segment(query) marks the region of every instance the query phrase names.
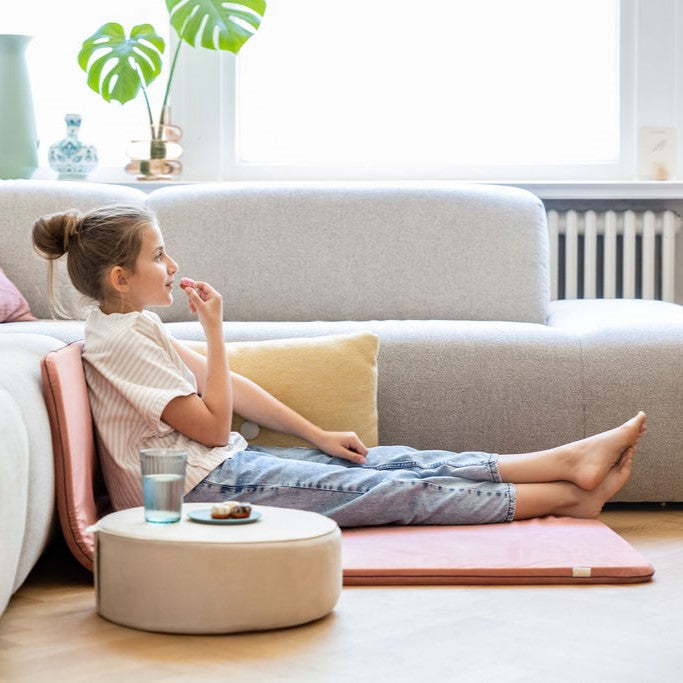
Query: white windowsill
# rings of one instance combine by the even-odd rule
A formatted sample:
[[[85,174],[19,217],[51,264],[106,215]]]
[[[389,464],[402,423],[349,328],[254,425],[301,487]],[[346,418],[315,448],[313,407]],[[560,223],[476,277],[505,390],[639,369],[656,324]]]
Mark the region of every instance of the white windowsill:
[[[683,180],[676,179],[665,181],[629,180],[475,180],[469,181],[455,180],[451,182],[469,182],[480,184],[495,184],[523,188],[533,193],[543,200],[683,200]],[[140,181],[118,169],[98,169],[87,178],[89,182],[123,185],[149,191],[168,186],[220,182],[209,180],[184,180],[181,175],[178,179],[166,181]],[[39,168],[33,176],[34,179],[56,179],[56,175],[51,169]],[[419,184],[430,181],[426,178],[422,180],[396,181],[402,184]],[[242,180],[221,182],[258,182],[258,180]],[[434,179],[438,183],[449,182],[442,179]],[[378,180],[378,182],[393,182],[390,180]],[[339,182],[355,182],[345,180]],[[272,179],[267,182],[277,182]],[[287,179],[282,182],[292,182]]]

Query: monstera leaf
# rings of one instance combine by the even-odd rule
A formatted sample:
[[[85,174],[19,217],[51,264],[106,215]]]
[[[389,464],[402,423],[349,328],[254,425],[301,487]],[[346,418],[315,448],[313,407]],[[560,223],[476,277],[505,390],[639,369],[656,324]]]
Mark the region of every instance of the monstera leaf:
[[[162,66],[161,56],[165,48],[165,43],[150,24],[135,25],[128,39],[123,28],[119,23],[106,23],[98,31],[84,41],[78,56],[78,63],[88,75],[87,82],[90,88],[101,95],[108,102],[115,100],[123,104],[135,98],[141,86],[149,85],[161,72]],[[94,53],[98,53],[97,59],[92,60]]]
[[[237,53],[245,42],[257,31],[266,8],[266,0],[236,0],[230,3],[223,0],[166,0],[166,5],[171,17],[171,24],[183,40],[193,46],[200,46],[211,49],[228,51]]]

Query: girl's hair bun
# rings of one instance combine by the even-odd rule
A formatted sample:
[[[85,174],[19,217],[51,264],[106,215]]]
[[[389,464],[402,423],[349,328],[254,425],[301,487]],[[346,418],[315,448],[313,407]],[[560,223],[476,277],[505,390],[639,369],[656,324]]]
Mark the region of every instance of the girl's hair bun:
[[[71,241],[77,234],[81,224],[81,213],[75,209],[41,217],[34,222],[33,229],[33,240],[36,250],[44,257],[51,260],[57,259],[67,252]]]

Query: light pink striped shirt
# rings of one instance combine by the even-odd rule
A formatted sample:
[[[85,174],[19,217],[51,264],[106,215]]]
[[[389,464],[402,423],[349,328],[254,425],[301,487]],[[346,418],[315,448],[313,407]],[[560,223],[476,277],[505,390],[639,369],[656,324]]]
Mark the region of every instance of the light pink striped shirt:
[[[104,448],[101,457],[104,477],[114,509],[142,506],[142,485],[139,452],[141,448],[174,448],[186,450],[188,455],[185,489],[186,494],[226,459],[247,447],[247,443],[240,434],[232,431],[228,446],[212,448],[190,439],[161,420],[162,411],[173,398],[195,393],[197,389],[194,376],[173,347],[169,334],[157,314],[148,311],[119,314],[104,314],[96,306],[89,315],[86,324],[83,358],[93,417],[100,440]]]

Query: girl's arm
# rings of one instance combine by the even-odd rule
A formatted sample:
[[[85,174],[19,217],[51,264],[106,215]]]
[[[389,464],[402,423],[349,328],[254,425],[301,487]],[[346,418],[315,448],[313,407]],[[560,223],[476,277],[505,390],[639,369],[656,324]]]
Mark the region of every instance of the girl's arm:
[[[203,393],[206,380],[207,366],[207,357],[189,348],[172,337],[171,342],[174,347],[185,364],[195,376],[197,387],[197,393],[201,396]]]
[[[354,432],[327,432],[318,427],[287,406],[253,381],[237,373],[229,371],[232,382],[233,411],[246,419],[273,430],[299,437],[311,443],[329,454],[338,456],[360,464],[364,463],[367,449]],[[196,377],[199,395],[203,393],[207,372],[207,357],[190,349],[173,338],[172,343],[183,360]]]
[[[194,394],[174,398],[167,405],[161,415],[164,422],[190,438],[211,447],[226,445],[229,440],[233,405],[232,384],[229,380],[229,367],[223,339],[222,324],[222,297],[206,283],[197,282],[185,288],[190,304],[190,309],[198,314],[199,320],[203,327],[207,342],[206,370],[203,375],[201,396]]]
[[[225,446],[229,440],[233,409],[243,417],[271,429],[296,436],[308,441],[326,453],[361,464],[365,463],[366,447],[354,432],[335,432],[322,430],[287,406],[251,380],[230,371],[222,333],[222,297],[206,283],[183,279],[180,284],[188,296],[190,312],[197,313],[207,338],[207,354],[206,358],[172,339],[174,347],[196,378],[198,393],[172,399],[161,415],[166,423],[187,436],[208,446]]]
[[[293,435],[308,441],[313,444],[323,431],[281,402],[253,381],[233,371],[230,371],[233,396],[233,411],[246,419],[273,430]],[[195,376],[197,382],[198,394],[202,395],[207,372],[207,358],[172,338],[172,343],[185,363]]]
[[[311,443],[327,453],[361,464],[365,462],[366,447],[354,432],[326,432],[283,403],[253,381],[235,372],[229,371],[232,379],[232,410],[244,418],[275,431],[293,435]],[[197,392],[203,393],[207,370],[206,357],[175,340],[171,339],[173,345],[184,362],[193,373],[197,381]]]

